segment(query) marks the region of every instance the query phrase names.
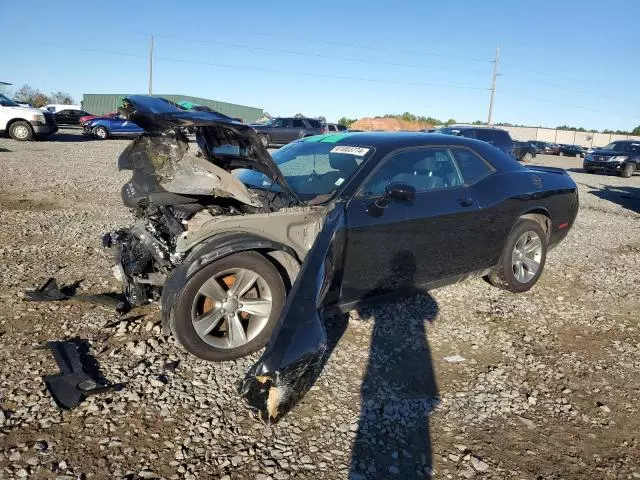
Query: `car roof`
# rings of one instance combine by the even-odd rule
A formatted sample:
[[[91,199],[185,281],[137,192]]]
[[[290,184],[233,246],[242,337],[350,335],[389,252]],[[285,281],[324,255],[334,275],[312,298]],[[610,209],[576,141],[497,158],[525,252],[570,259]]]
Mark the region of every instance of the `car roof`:
[[[447,126],[442,128],[444,128],[460,130],[485,130],[502,131],[506,131],[506,130],[499,128],[495,127],[473,126],[458,126],[454,125],[452,126]]]

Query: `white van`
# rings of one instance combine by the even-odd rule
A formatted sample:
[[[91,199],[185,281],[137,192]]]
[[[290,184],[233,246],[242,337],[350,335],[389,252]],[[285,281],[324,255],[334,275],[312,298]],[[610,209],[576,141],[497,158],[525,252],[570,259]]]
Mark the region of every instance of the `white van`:
[[[82,110],[82,109],[81,105],[55,104],[50,104],[44,106],[40,108],[41,110],[48,111],[52,113],[57,113],[58,111],[65,110]]]

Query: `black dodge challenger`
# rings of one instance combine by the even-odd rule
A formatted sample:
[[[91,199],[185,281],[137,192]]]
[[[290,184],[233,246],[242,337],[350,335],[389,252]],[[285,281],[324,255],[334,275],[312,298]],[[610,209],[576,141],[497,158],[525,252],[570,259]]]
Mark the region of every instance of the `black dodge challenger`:
[[[164,99],[133,95],[125,100],[124,113],[147,132],[132,142],[119,158],[119,168],[133,171],[132,179],[122,188],[122,201],[136,213],[134,226],[104,235],[104,244],[115,252],[114,274],[123,282],[126,299],[134,306],[156,300],[160,301],[164,326],[190,353],[215,362],[240,357],[267,347],[243,381],[239,392],[266,420],[278,420],[311,387],[321,368],[327,340],[322,316],[328,312],[349,309],[365,301],[409,291],[439,287],[473,275],[486,277],[492,285],[514,292],[527,292],[542,275],[548,249],[560,243],[574,223],[579,205],[576,185],[563,169],[524,165],[486,142],[456,136],[418,133],[350,132],[314,136],[295,141],[270,155],[251,127],[214,112],[183,111]],[[183,132],[195,129],[197,143],[190,142]]]

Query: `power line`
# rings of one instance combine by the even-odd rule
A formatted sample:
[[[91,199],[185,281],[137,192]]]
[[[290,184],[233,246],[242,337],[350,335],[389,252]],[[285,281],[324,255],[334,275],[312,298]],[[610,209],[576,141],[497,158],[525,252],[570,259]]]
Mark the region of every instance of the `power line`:
[[[206,45],[214,45],[260,51],[280,53],[323,59],[340,60],[378,65],[385,65],[416,69],[428,72],[448,71],[459,72],[486,73],[479,70],[470,70],[467,68],[457,68],[437,67],[434,69],[427,69],[423,66],[415,64],[396,62],[390,62],[379,60],[372,60],[354,57],[333,55],[328,55],[320,53],[315,53],[250,45],[220,41],[205,40],[188,40],[182,37],[178,37],[165,35],[155,35],[156,37],[161,38],[181,40],[190,43],[196,43]]]
[[[489,62],[485,59],[483,59],[461,56],[431,52],[407,50],[378,46],[360,44],[344,42],[325,40],[316,38],[304,37],[297,37],[289,35],[280,35],[262,32],[249,32],[248,35],[264,36],[265,37],[285,39],[290,41],[295,40],[327,45],[345,47],[349,47],[377,51],[384,51],[396,53],[400,53],[419,56],[427,56],[447,58],[484,63]],[[164,35],[157,35],[158,37],[163,36],[170,38],[178,38],[183,41],[184,38],[166,36]]]
[[[616,113],[605,110],[582,106],[570,104],[537,98],[515,93],[508,92],[504,92],[503,95],[512,96],[523,98],[531,100],[542,103],[552,104],[572,108],[591,111],[620,117],[625,118],[637,119],[637,117],[621,114]]]
[[[212,66],[220,68],[225,68],[264,72],[271,73],[281,73],[289,75],[333,79],[355,80],[360,81],[378,83],[383,83],[403,85],[411,85],[474,90],[486,90],[486,87],[477,87],[465,85],[442,84],[438,83],[420,82],[413,82],[378,79],[362,77],[357,77],[337,75],[328,75],[316,73],[302,72],[297,72],[293,71],[258,67],[252,67],[244,65],[237,65],[208,62],[165,57],[155,57],[156,60]]]

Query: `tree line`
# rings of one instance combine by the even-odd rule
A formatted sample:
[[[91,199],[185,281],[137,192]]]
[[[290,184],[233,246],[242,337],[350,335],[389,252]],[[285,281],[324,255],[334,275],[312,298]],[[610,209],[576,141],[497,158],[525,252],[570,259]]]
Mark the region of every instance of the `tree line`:
[[[47,94],[38,89],[33,88],[26,84],[17,90],[13,96],[16,101],[28,103],[34,107],[39,108],[49,104],[74,104],[74,100],[69,93],[60,91],[54,92]]]

